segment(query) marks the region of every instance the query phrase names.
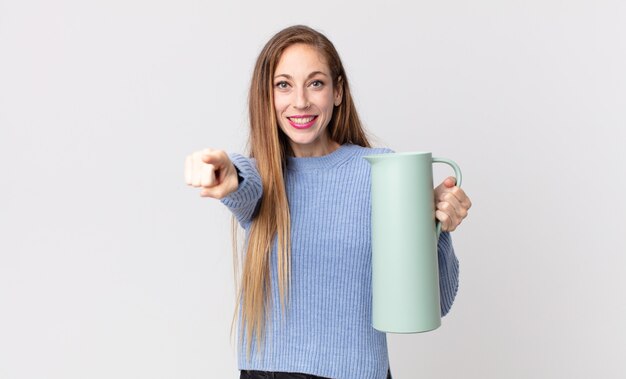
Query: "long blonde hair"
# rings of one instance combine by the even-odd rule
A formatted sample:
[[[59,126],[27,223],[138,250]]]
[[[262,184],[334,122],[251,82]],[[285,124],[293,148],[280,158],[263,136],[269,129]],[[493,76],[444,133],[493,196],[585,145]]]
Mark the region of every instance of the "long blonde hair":
[[[271,307],[270,257],[276,237],[278,278],[282,314],[285,314],[285,304],[289,301],[288,297],[291,279],[291,266],[290,211],[284,180],[286,157],[293,155],[288,138],[278,126],[273,103],[273,76],[283,51],[293,44],[302,43],[315,47],[325,59],[330,71],[334,88],[342,90],[343,96],[341,104],[335,108],[327,129],[332,140],[340,144],[350,143],[370,148],[370,143],[358,117],[344,68],[333,44],[321,33],[307,26],[296,25],[281,30],[268,41],[258,57],[254,69],[248,98],[249,108],[250,134],[249,138],[250,156],[254,158],[262,181],[263,195],[250,227],[245,251],[241,282],[237,289],[237,300],[231,330],[239,311],[240,299],[242,308],[241,330],[239,342],[243,341],[244,330],[247,336],[247,357],[250,357],[251,338],[254,331],[257,341],[260,348]],[[233,233],[235,276],[238,277],[237,248],[236,240],[237,224],[233,218]]]

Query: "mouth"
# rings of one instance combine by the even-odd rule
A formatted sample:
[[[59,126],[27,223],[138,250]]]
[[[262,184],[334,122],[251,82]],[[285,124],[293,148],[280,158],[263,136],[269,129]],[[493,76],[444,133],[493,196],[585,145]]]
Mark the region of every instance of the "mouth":
[[[300,129],[306,129],[312,126],[315,122],[318,116],[316,115],[293,115],[295,116],[287,117],[287,120],[288,118],[290,124],[295,128]]]

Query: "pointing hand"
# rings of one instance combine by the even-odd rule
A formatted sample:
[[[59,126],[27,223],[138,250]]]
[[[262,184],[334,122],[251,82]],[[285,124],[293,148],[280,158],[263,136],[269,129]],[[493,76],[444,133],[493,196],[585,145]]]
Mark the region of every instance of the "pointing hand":
[[[186,184],[195,187],[201,187],[200,196],[220,199],[227,196],[238,188],[238,180],[237,171],[225,151],[206,148],[200,151],[197,151],[186,157],[185,164],[185,178]]]

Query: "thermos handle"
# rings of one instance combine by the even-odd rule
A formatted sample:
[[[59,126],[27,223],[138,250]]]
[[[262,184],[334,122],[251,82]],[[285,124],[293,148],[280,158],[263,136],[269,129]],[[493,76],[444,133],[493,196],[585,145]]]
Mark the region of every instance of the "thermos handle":
[[[432,163],[444,163],[449,165],[453,168],[455,172],[456,182],[455,186],[461,187],[462,177],[461,171],[458,165],[453,161],[447,158],[443,158],[433,157],[432,159]],[[437,240],[438,242],[441,231],[441,222],[437,220],[436,224]]]

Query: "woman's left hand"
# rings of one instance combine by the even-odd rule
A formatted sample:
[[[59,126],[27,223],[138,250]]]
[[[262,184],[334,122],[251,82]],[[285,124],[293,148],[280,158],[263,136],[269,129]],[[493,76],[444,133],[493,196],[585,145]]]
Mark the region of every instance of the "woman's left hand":
[[[466,216],[472,204],[469,198],[461,188],[455,185],[456,181],[455,177],[448,177],[438,186],[434,190],[435,206],[436,210],[435,215],[437,219],[441,222],[441,231],[454,231]]]

